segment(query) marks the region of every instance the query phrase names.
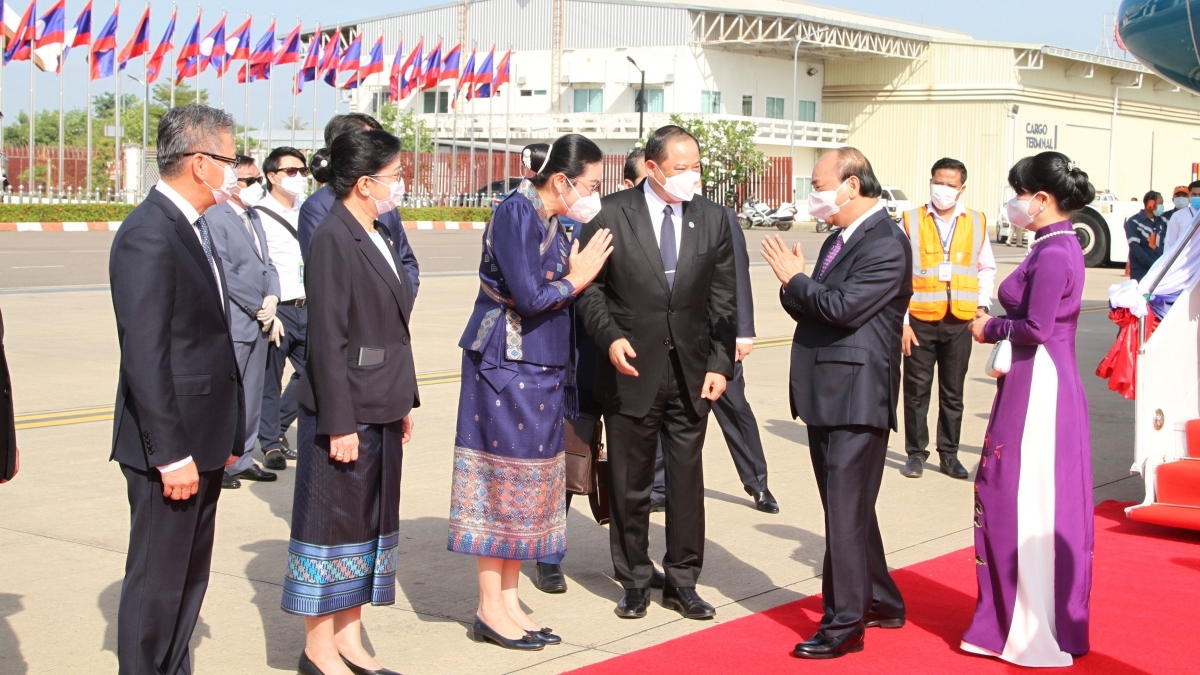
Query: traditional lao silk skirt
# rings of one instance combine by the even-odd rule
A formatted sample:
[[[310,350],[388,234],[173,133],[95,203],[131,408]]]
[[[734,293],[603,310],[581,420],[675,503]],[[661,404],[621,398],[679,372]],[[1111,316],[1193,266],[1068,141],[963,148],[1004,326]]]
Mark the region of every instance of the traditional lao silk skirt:
[[[299,410],[298,457],[290,543],[282,603],[283,611],[304,616],[321,616],[364,604],[394,605],[398,541],[403,423],[358,425],[359,446],[357,460],[346,464],[330,458],[329,436],[316,435],[316,417],[301,406]]]
[[[536,559],[566,551],[565,460],[563,418],[565,368],[502,360],[500,364],[487,364],[482,353],[464,349],[458,423],[455,445],[448,550],[467,554],[510,559]]]

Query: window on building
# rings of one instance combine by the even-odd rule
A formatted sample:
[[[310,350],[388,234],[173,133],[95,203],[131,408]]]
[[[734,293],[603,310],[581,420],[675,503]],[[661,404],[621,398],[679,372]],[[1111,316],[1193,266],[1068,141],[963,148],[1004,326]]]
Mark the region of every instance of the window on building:
[[[701,92],[701,113],[713,113],[718,114],[722,112],[722,100],[720,91],[711,91],[705,90]]]
[[[574,89],[574,112],[599,113],[603,112],[603,89]]]
[[[645,108],[641,111],[655,113],[664,111],[664,89],[660,88],[648,88],[644,90],[645,102]],[[641,92],[640,88],[634,88],[634,112],[639,112],[639,107],[637,101],[638,97]]]
[[[436,112],[445,113],[449,111],[449,91],[441,91],[437,92],[424,92],[423,97],[423,113],[435,113],[435,99],[437,108]]]
[[[547,90],[542,89],[544,90],[534,90],[533,94],[536,96],[543,96],[547,95]]]
[[[812,191],[812,177],[795,177],[795,191],[796,193],[794,203],[798,203],[807,200]]]
[[[753,116],[753,95],[743,95],[742,100],[742,114],[745,116]]]
[[[768,96],[766,99],[766,115],[768,118],[781,119],[786,119],[785,106],[785,99],[780,97],[772,97]]]
[[[531,97],[533,94],[532,90],[520,90],[520,96],[523,97]]]
[[[816,122],[816,109],[817,105],[815,101],[801,100],[797,102],[797,121],[808,122]]]

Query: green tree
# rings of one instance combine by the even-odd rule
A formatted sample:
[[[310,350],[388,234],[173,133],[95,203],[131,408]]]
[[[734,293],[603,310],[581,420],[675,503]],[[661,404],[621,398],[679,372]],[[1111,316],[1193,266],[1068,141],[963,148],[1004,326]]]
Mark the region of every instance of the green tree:
[[[717,198],[710,191],[723,184],[728,192],[746,182],[750,177],[766,168],[768,161],[764,153],[756,148],[758,128],[755,123],[746,121],[718,120],[707,119],[703,117],[686,118],[674,113],[670,122],[684,128],[696,137],[701,147],[702,177],[708,197]],[[644,140],[639,142],[639,147],[644,146]]]
[[[411,109],[400,112],[398,106],[392,102],[381,106],[379,113],[379,120],[383,128],[395,133],[401,141],[402,150],[408,152],[413,151],[416,131],[419,127],[420,137],[420,152],[433,152],[432,131],[423,121],[418,120]]]
[[[35,115],[35,145],[58,145],[58,110],[42,110]],[[65,145],[69,147],[80,147],[85,145],[86,131],[86,113],[82,109],[64,111],[64,131]],[[9,145],[25,146],[28,142],[28,115],[22,110],[14,121],[4,128],[4,144]]]

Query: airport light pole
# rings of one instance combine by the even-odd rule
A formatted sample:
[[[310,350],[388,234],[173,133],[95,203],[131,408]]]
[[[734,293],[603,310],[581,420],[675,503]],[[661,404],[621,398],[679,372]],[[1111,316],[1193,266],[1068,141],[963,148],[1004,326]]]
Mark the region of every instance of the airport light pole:
[[[639,139],[643,138],[644,130],[644,115],[646,104],[644,96],[645,86],[645,71],[639,67],[635,60],[631,56],[627,56],[627,60],[641,73],[641,80],[636,105],[639,115]]]

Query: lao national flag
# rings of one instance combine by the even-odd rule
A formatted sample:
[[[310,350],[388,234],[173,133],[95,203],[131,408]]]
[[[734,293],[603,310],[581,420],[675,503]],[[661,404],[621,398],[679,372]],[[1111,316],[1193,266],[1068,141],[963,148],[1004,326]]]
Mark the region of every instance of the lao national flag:
[[[274,49],[276,24],[274,18],[267,30],[256,44],[254,49],[249,56],[249,80],[252,82],[259,79],[269,79],[273,60],[275,55]],[[239,70],[238,82],[243,84],[246,80],[246,69]]]
[[[461,44],[456,44],[446,55],[441,67],[441,71],[438,76],[438,82],[458,78],[460,74]]]
[[[458,86],[454,95],[455,103],[462,92],[465,86],[467,90],[467,100],[471,100],[472,89],[475,82],[475,72],[476,54],[474,49],[467,61],[462,73],[458,80]]]
[[[322,78],[325,83],[332,87],[337,87],[336,80],[338,71],[343,55],[341,47],[341,32],[339,26],[331,37],[326,46],[321,65]]]
[[[420,39],[416,48],[409,56],[401,67],[401,80],[400,99],[406,98],[414,92],[418,87],[422,78],[423,42],[423,37]]]
[[[149,53],[149,7],[147,7],[137,25],[134,34],[126,45],[121,51],[118,58],[119,70],[124,70],[129,59]]]
[[[421,85],[421,90],[436,88],[438,82],[441,69],[441,58],[442,42],[439,41],[438,45],[430,52],[429,56],[426,60],[424,68],[424,80]]]
[[[366,79],[369,75],[382,73],[383,69],[383,38],[380,36],[372,49],[367,63],[362,65],[358,72],[357,78],[347,81],[344,88],[349,89],[354,89]]]
[[[39,20],[37,26],[37,36],[34,48],[34,54],[35,64],[44,71],[61,72],[61,58],[65,52],[66,47],[65,28],[65,0],[58,0]]]
[[[89,0],[85,7],[80,14],[72,29],[67,32],[65,36],[66,47],[63,56],[64,60],[68,49],[75,47],[88,47],[91,41],[92,0]],[[7,14],[7,5],[5,11]]]
[[[281,65],[299,62],[300,54],[300,37],[301,25],[299,23],[284,39],[274,58],[274,65]]]
[[[3,16],[2,21],[2,33],[6,44],[11,44],[21,26],[21,15],[19,15],[9,6],[7,2],[1,2]]]
[[[166,53],[173,48],[172,40],[177,18],[177,7],[173,12],[166,30],[159,44],[155,49],[147,65],[147,77],[148,83],[152,84],[158,79],[161,74],[162,68]]]
[[[337,72],[352,72],[356,73],[360,67],[361,55],[361,32],[348,46],[342,56],[337,66]]]
[[[250,55],[250,39],[251,18],[247,18],[247,20],[239,27],[234,32],[226,42],[225,50],[227,55],[227,63],[236,60],[249,61]]]
[[[199,41],[199,35],[202,12],[198,10],[197,18],[191,31],[179,51],[176,61],[177,74],[175,82],[180,83],[187,77],[193,77],[198,74],[201,57]]]
[[[474,98],[489,98],[492,96],[493,84],[493,68],[494,46],[477,70],[475,77],[475,81],[478,85],[474,93]]]
[[[316,79],[316,72],[319,66],[321,47],[321,40],[322,36],[320,24],[318,24],[309,42],[304,62],[296,75],[296,80],[294,84],[294,94],[298,94],[302,92],[304,82],[309,82]]]
[[[32,1],[21,18],[12,41],[4,55],[4,62],[8,63],[14,60],[29,60],[36,37],[36,2]]]
[[[502,58],[498,67],[493,85],[493,95],[498,95],[501,85],[511,82],[511,67],[510,63],[511,49]]]
[[[119,2],[109,19],[91,45],[90,56],[90,79],[94,80],[112,76],[117,45],[116,39],[119,11]]]
[[[200,50],[201,58],[199,67],[201,72],[210,64],[219,75],[223,75],[228,67],[226,43],[226,16],[224,12],[218,23],[200,43]]]
[[[401,88],[403,49],[403,41],[398,44],[389,75],[389,101],[394,103],[399,100]]]

